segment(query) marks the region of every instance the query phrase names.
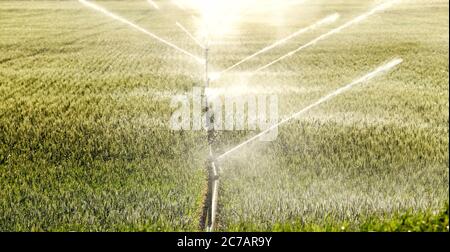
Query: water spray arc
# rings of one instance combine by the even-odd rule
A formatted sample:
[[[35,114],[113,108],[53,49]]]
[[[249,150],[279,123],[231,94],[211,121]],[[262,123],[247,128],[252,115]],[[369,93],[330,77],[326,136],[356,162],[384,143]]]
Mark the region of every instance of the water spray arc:
[[[332,92],[313,103],[296,113],[263,131],[251,138],[232,148],[223,154],[217,157],[217,161],[222,160],[234,152],[256,140],[260,137],[269,132],[280,126],[289,122],[296,118],[300,117],[310,110],[335,97],[349,90],[355,86],[361,84],[370,80],[379,75],[388,71],[392,69],[404,61],[399,58],[391,61],[379,67],[373,71],[354,81]]]
[[[384,10],[390,7],[400,0],[393,0],[388,2],[381,4],[375,7],[369,11],[359,16],[332,30],[324,34],[323,34],[304,45],[288,53],[269,63],[255,70],[253,73],[254,74],[263,70],[291,56],[304,49],[313,45],[322,40],[327,38],[332,35],[338,33],[343,30],[368,18],[376,13]]]
[[[303,28],[280,40],[279,40],[272,44],[249,56],[243,59],[231,66],[220,72],[216,79],[220,78],[220,76],[227,72],[228,72],[233,69],[245,62],[258,56],[261,54],[265,53],[272,49],[279,46],[300,35],[309,31],[317,28],[323,25],[328,24],[334,22],[339,19],[339,14],[335,13],[305,28]]]
[[[198,63],[203,63],[203,59],[185,50],[166,40],[143,28],[122,17],[119,16],[111,12],[110,12],[102,7],[91,2],[86,0],[78,0],[79,2],[88,7],[92,9],[102,13],[109,17],[128,25],[129,26],[147,35],[168,46],[174,49],[195,59]]]
[[[174,23],[193,41],[199,46],[204,49],[207,49],[205,45],[198,40],[198,39],[182,25],[178,22]],[[207,64],[206,59],[204,60],[205,64]]]

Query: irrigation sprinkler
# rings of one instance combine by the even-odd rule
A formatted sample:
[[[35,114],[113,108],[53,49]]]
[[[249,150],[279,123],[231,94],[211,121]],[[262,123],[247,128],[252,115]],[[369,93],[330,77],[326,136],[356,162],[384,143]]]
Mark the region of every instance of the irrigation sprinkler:
[[[249,144],[274,129],[289,122],[325,102],[347,91],[357,85],[366,82],[382,73],[387,72],[402,62],[402,59],[395,59],[377,68],[377,69],[321,98],[307,107],[283,120],[218,156],[214,152],[214,146],[216,143],[216,134],[214,126],[214,114],[206,92],[209,87],[211,81],[216,80],[223,74],[230,71],[245,62],[284,44],[289,40],[318,27],[335,21],[340,17],[337,13],[329,16],[308,27],[303,28],[247,57],[222,71],[214,75],[209,72],[209,55],[210,35],[208,30],[203,42],[200,41],[186,28],[178,22],[174,24],[179,28],[203,50],[203,58],[197,56],[187,51],[130,21],[86,0],[77,0],[82,4],[107,16],[127,25],[178,51],[193,58],[199,63],[204,65],[204,82],[202,96],[202,102],[206,119],[205,128],[207,132],[207,138],[209,150],[209,155],[206,166],[208,177],[208,184],[207,193],[205,200],[204,213],[202,217],[203,228],[207,231],[210,232],[215,230],[218,201],[218,192],[220,171],[219,162],[244,146]],[[386,9],[399,0],[392,0],[377,6],[368,12],[355,18],[340,26],[316,38],[308,43],[289,53],[257,69],[256,73],[332,35],[352,25],[360,22],[377,12]],[[209,25],[206,17],[211,7],[212,1],[203,0],[204,5],[199,8],[204,12],[203,25],[205,26]],[[175,0],[170,1],[182,10],[186,10],[185,6]],[[146,0],[151,6],[159,11],[159,7],[153,0]],[[299,1],[290,1],[291,5]]]
[[[202,43],[195,38],[187,29],[178,22],[176,24],[183,32],[204,50],[204,58],[202,59],[195,55],[183,49],[128,20],[113,13],[98,5],[86,0],[79,0],[79,2],[88,7],[125,24],[147,35],[168,46],[193,58],[198,62],[204,64],[205,84],[204,83],[203,98],[206,118],[212,118],[212,123],[209,119],[206,126],[209,149],[209,155],[207,167],[208,175],[208,189],[206,199],[207,211],[204,222],[206,231],[213,231],[214,229],[217,204],[218,191],[219,175],[216,164],[214,160],[214,151],[215,133],[213,125],[214,124],[207,96],[205,96],[206,90],[209,86],[210,79],[209,72],[209,62],[208,58],[209,50],[209,39],[206,35],[204,43]],[[172,3],[176,5],[181,9],[185,10],[184,6],[177,1],[172,1]],[[159,9],[159,7],[155,2],[148,0],[148,1],[155,9]]]
[[[214,143],[214,131],[208,124],[208,139],[210,150],[210,159],[208,168],[209,172],[208,193],[207,200],[208,206],[208,217],[205,222],[207,231],[213,231],[215,227],[215,220],[218,198],[219,174],[217,168],[220,161],[235,151],[252,142],[276,128],[300,116],[313,108],[338,95],[349,90],[356,85],[367,81],[373,78],[379,74],[387,71],[404,61],[401,59],[395,59],[383,65],[371,72],[343,87],[323,97],[314,103],[284,120],[240,144],[214,159],[214,155],[212,147]],[[368,12],[361,15],[355,18],[341,26],[332,30],[301,47],[274,61],[256,70],[258,71],[264,69],[284,59],[309,46],[313,45],[319,41],[348,27],[364,20],[375,13],[387,9],[399,0],[392,0],[392,1],[381,4],[372,9]],[[213,80],[217,80],[223,74],[229,71],[243,63],[280,45],[284,44],[289,40],[307,31],[315,28],[321,25],[336,21],[340,17],[337,13],[321,20],[309,27],[302,29],[247,57],[230,67],[215,75]],[[209,87],[210,77],[208,70],[208,48],[206,45],[205,52],[205,71],[206,87]],[[206,118],[210,118],[208,104],[206,105],[208,117]]]
[[[205,121],[207,133],[207,138],[209,149],[209,156],[207,160],[206,168],[208,173],[208,185],[206,199],[207,204],[206,205],[207,210],[204,222],[206,231],[212,231],[214,227],[214,220],[215,214],[213,211],[213,198],[216,180],[214,176],[213,145],[213,125],[210,120],[210,114],[211,112],[209,106],[208,98],[205,93],[206,90],[209,86],[209,71],[208,67],[209,65],[208,54],[209,52],[208,41],[205,41],[204,54],[204,58],[205,66],[204,64],[205,79],[205,83],[202,94],[204,102],[204,106],[206,115],[206,119]]]
[[[214,160],[215,158],[214,147],[216,139],[215,140],[216,133],[214,127],[214,117],[210,105],[206,91],[209,87],[210,82],[209,65],[209,45],[210,43],[208,33],[205,37],[204,47],[204,73],[205,83],[204,88],[202,94],[203,95],[205,104],[204,105],[206,117],[206,123],[207,137],[209,148],[209,157],[207,161],[208,182],[208,186],[206,198],[206,207],[207,209],[205,218],[203,222],[205,225],[205,230],[209,232],[214,231],[217,205],[218,190],[219,182],[219,174],[217,168],[216,162]]]

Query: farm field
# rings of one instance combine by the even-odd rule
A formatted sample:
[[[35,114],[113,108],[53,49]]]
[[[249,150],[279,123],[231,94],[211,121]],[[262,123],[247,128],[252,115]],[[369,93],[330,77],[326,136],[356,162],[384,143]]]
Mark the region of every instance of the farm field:
[[[286,118],[332,91],[349,83],[395,57],[404,61],[389,73],[377,77],[327,102],[279,129],[277,139],[271,142],[254,142],[220,162],[221,174],[217,218],[217,231],[448,231],[449,173],[449,73],[449,2],[444,0],[405,0],[337,33],[254,75],[247,74],[369,10],[382,1],[364,0],[307,0],[292,7],[265,9],[263,4],[249,10],[233,29],[212,39],[209,54],[212,71],[220,71],[274,42],[333,13],[339,13],[339,19],[298,36],[284,44],[241,65],[218,80],[211,82],[211,87],[231,91],[277,94],[280,118]],[[172,131],[168,123],[174,110],[170,105],[172,95],[190,92],[193,87],[203,85],[203,65],[152,38],[75,1],[0,1],[0,231],[200,231],[208,175],[205,167],[208,157],[207,133],[202,131]],[[91,1],[196,55],[202,56],[202,50],[174,24],[178,21],[193,32],[198,28],[191,10],[182,10],[169,1],[156,1],[159,11],[145,0],[123,1],[100,1]],[[219,132],[214,147],[215,153],[223,153],[257,133],[252,130]]]

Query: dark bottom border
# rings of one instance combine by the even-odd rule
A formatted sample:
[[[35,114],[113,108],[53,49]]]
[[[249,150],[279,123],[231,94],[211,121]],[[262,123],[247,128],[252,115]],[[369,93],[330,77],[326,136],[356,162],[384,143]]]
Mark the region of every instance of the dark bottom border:
[[[3,247],[10,245],[15,249],[25,246],[30,248],[55,249],[74,249],[82,251],[94,249],[120,249],[128,251],[135,250],[151,251],[157,248],[204,251],[209,250],[248,250],[263,251],[286,248],[302,251],[309,251],[313,249],[328,249],[363,250],[367,249],[385,251],[395,245],[403,250],[423,248],[429,250],[443,246],[448,243],[449,233],[0,233],[0,241]],[[206,239],[211,239],[206,250]],[[188,246],[193,244],[197,246]]]

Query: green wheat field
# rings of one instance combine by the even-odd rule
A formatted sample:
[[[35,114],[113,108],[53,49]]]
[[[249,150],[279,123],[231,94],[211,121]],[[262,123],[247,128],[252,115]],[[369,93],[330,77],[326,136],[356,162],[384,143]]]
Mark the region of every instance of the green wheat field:
[[[222,161],[217,218],[217,231],[448,231],[449,175],[449,2],[445,0],[404,0],[353,25],[252,76],[244,74],[260,67],[369,10],[383,1],[371,0],[307,0],[293,7],[272,9],[264,10],[263,4],[248,12],[233,29],[210,43],[210,64],[216,71],[220,71],[274,42],[333,13],[340,13],[340,18],[335,22],[321,26],[243,64],[210,85],[214,87],[245,86],[255,91],[278,95],[280,117],[287,117],[332,91],[351,82],[393,58],[402,58],[404,62],[388,73],[381,75],[310,111],[306,115],[280,127],[277,139],[271,142],[254,142]],[[201,231],[201,220],[207,185],[208,142],[205,131],[172,131],[168,125],[174,109],[170,104],[172,95],[188,92],[195,86],[203,85],[203,66],[191,58],[130,27],[74,1],[0,1],[0,231]],[[178,9],[171,1],[157,0],[159,11],[145,0],[123,1],[96,1],[92,2],[146,29],[196,55],[202,56],[202,50],[174,24],[178,22],[195,31],[195,11]],[[215,147],[215,153],[222,153],[254,135],[257,131],[219,131]]]

